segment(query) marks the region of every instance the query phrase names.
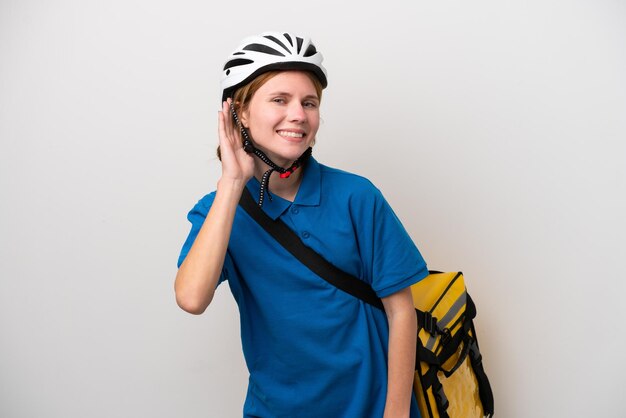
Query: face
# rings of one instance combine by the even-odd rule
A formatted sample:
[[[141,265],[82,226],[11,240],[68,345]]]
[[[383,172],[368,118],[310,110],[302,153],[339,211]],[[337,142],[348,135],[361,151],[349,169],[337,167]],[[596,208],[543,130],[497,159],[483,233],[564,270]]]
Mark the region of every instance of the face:
[[[248,128],[256,146],[265,152],[271,160],[280,166],[286,167],[299,157],[307,148],[313,144],[319,125],[319,109],[320,101],[313,83],[307,74],[299,71],[284,71],[271,78],[257,90],[250,101],[247,109],[242,112],[241,122]]]

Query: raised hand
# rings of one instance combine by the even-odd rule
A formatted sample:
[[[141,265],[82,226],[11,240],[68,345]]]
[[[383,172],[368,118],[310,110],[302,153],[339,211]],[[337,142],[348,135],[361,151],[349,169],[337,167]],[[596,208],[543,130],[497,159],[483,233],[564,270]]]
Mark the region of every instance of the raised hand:
[[[252,155],[247,153],[243,148],[241,134],[239,128],[233,121],[230,112],[230,106],[231,100],[230,98],[223,102],[222,108],[218,113],[218,130],[222,167],[222,179],[247,182],[253,176],[254,170],[254,160]]]

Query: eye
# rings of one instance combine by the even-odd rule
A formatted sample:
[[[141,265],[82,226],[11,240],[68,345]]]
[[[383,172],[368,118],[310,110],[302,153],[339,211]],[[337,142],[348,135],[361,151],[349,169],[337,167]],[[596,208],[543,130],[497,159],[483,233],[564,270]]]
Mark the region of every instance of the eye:
[[[313,101],[307,101],[302,105],[307,108],[317,108],[318,106],[317,102]]]
[[[275,103],[283,104],[285,103],[285,99],[280,97],[277,97],[272,99],[272,101]]]

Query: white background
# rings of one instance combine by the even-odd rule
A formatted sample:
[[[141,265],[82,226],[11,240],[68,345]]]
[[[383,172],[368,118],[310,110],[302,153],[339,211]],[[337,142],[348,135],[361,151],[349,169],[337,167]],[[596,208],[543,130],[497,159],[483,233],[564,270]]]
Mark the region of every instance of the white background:
[[[0,416],[4,418],[240,417],[247,378],[239,343],[238,314],[227,286],[220,287],[213,305],[199,318],[185,313],[175,305],[173,287],[178,252],[190,228],[185,215],[200,197],[214,189],[220,168],[214,156],[220,73],[225,58],[242,37],[268,30],[289,30],[310,35],[324,56],[329,75],[315,155],[321,162],[367,176],[384,192],[433,269],[465,271],[468,287],[478,306],[477,326],[486,367],[495,392],[497,417],[624,417],[625,333],[624,240],[626,132],[626,4],[622,1],[597,0],[501,1],[304,1],[69,1],[1,0],[0,5]]]

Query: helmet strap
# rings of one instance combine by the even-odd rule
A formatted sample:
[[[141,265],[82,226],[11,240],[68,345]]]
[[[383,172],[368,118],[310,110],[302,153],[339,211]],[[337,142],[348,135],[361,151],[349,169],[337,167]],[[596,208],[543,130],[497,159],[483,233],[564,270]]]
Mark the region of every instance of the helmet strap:
[[[277,165],[262,151],[257,148],[248,140],[244,140],[244,149],[250,149],[252,153],[270,167],[262,176],[258,204],[261,207],[263,203],[266,192],[269,199],[272,201],[272,196],[269,190],[269,181],[271,174],[275,171],[280,173],[279,178],[287,178],[305,163],[311,155],[312,151],[312,147],[308,147],[288,168],[284,168]]]

